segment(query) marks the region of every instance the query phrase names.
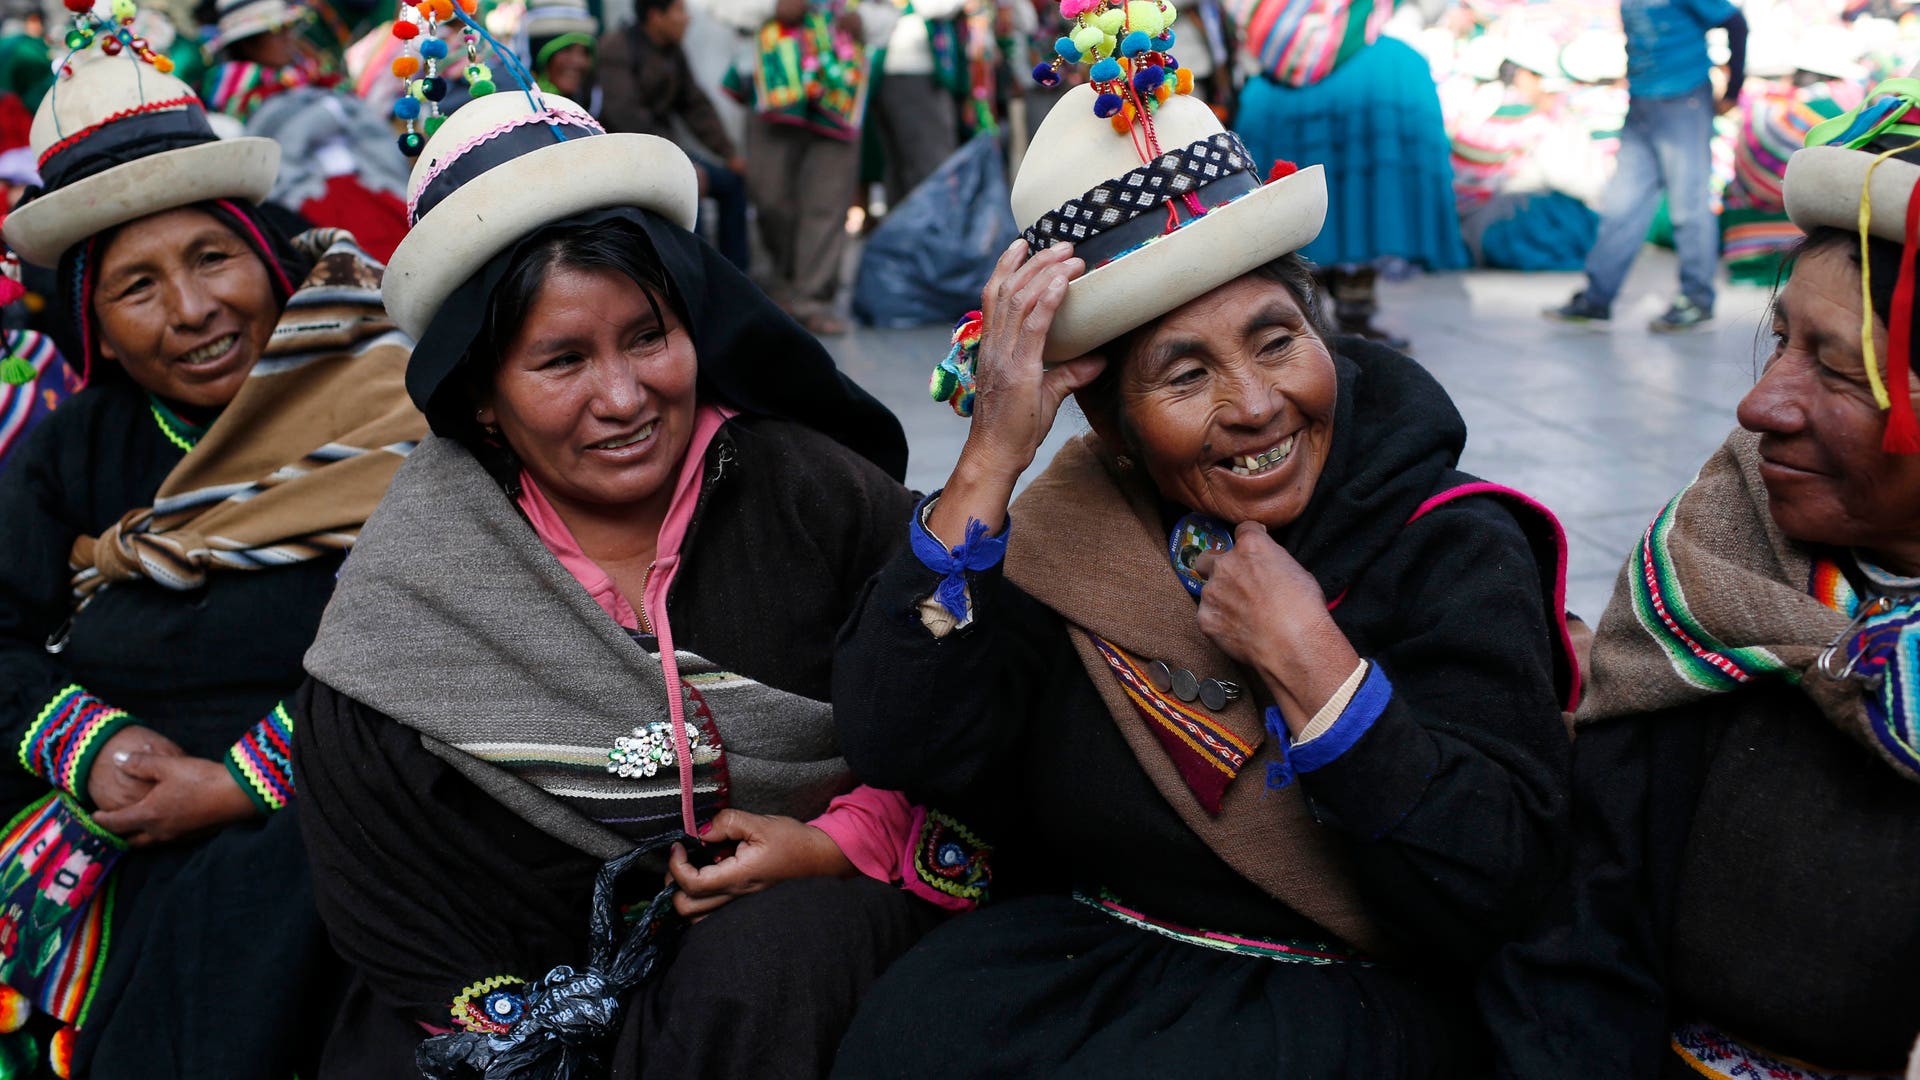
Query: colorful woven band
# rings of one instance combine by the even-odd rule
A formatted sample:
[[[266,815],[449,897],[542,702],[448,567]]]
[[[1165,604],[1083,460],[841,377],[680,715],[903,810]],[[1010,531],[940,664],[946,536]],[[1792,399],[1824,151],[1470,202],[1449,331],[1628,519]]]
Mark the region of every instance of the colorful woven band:
[[[936,810],[927,809],[921,824],[913,855],[913,869],[919,881],[942,894],[975,903],[985,902],[992,879],[990,863],[992,848],[952,818]]]
[[[285,806],[294,796],[294,781],[291,766],[291,751],[294,722],[282,702],[245,734],[226,752],[225,764],[230,774],[262,813],[270,813]]]
[[[470,984],[455,996],[450,1011],[454,1023],[465,1031],[490,1034],[505,1034],[526,1012],[525,994],[527,983],[516,976],[496,975]]]
[[[1208,814],[1220,814],[1225,791],[1256,748],[1210,717],[1155,689],[1139,661],[1112,643],[1092,634],[1088,636],[1121,684],[1126,695],[1175,764],[1177,770]]]
[[[1289,939],[1275,939],[1193,929],[1153,917],[1127,906],[1110,892],[1103,889],[1091,894],[1079,891],[1074,892],[1075,899],[1137,928],[1200,947],[1283,962],[1323,965],[1349,962],[1370,967],[1370,962],[1357,953],[1329,943]]]
[[[1181,149],[1165,152],[1127,173],[1107,181],[1041,217],[1023,234],[1031,252],[1037,253],[1059,242],[1075,244],[1076,254],[1092,267],[1103,263],[1214,208],[1257,189],[1260,183],[1252,156],[1232,132],[1221,132]],[[1172,220],[1147,214],[1165,207]]]
[[[122,728],[136,723],[125,711],[111,707],[75,684],[61,689],[30,724],[20,744],[17,756],[24,768],[58,788],[86,802],[86,780],[94,758],[112,735]]]
[[[1676,1028],[1671,1037],[1671,1049],[1689,1069],[1702,1076],[1727,1080],[1847,1080],[1899,1080],[1897,1075],[1824,1070],[1793,1059],[1771,1054],[1746,1044],[1705,1023],[1689,1023]]]

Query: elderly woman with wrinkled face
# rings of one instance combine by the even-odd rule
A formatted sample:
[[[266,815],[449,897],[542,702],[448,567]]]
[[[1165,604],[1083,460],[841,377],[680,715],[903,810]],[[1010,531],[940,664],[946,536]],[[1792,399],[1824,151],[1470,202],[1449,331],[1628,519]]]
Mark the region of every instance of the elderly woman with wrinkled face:
[[[1455,469],[1466,431],[1445,392],[1411,360],[1376,344],[1328,336],[1308,266],[1289,251],[1319,226],[1321,173],[1310,170],[1224,196],[1198,185],[1204,216],[1154,209],[1143,227],[1182,220],[1149,244],[1101,238],[1008,250],[985,290],[970,434],[945,487],[920,505],[908,550],[882,570],[843,638],[835,680],[844,747],[864,777],[966,808],[969,844],[992,850],[994,902],[933,932],[880,980],[843,1045],[837,1072],[847,1076],[935,1074],[957,1052],[972,1075],[1457,1076],[1483,1056],[1468,992],[1472,968],[1521,925],[1551,879],[1563,805],[1562,697],[1574,692],[1552,589],[1559,558],[1549,518],[1524,498]],[[1076,130],[1091,93],[1073,92],[1051,114],[1020,177],[1069,172],[1032,203],[1048,208],[1106,178],[1086,166],[1114,136],[1104,121]],[[1175,97],[1157,111],[1159,145],[1171,155],[1238,162],[1237,140]],[[1066,446],[1016,500],[1012,494],[1070,394],[1093,430]],[[1144,303],[1132,285],[1186,273],[1195,281]]]
[[[1911,668],[1920,620],[1920,426],[1915,425],[1913,277],[1920,261],[1910,222],[1919,220],[1920,128],[1905,118],[1919,101],[1908,82],[1885,84],[1858,110],[1814,131],[1786,169],[1785,207],[1805,235],[1770,312],[1771,352],[1737,412],[1739,426],[1631,551],[1594,642],[1591,691],[1576,717],[1573,864],[1535,934],[1501,955],[1485,998],[1500,1045],[1500,1076],[1882,1076],[1902,1074],[1920,1022],[1920,935],[1911,913],[1920,902],[1920,756]]]

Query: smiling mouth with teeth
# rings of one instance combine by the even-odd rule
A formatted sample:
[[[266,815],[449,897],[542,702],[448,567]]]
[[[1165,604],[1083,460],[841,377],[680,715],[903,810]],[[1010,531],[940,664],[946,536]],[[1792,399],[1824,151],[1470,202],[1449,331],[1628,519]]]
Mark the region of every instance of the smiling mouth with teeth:
[[[1231,471],[1239,476],[1253,476],[1263,474],[1279,467],[1289,458],[1297,440],[1297,434],[1288,437],[1272,448],[1259,454],[1235,456],[1229,459]]]
[[[652,436],[658,424],[657,420],[647,424],[630,436],[623,436],[601,441],[590,445],[589,449],[615,450],[639,443],[648,439]]]
[[[238,334],[228,334],[181,357],[179,363],[186,365],[195,365],[215,359],[230,350],[238,338]]]

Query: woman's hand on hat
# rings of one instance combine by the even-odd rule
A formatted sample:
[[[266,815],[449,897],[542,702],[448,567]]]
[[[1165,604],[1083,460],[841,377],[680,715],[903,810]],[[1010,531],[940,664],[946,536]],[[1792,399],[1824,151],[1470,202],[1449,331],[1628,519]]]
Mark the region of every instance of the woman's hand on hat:
[[[1195,560],[1195,572],[1206,580],[1198,610],[1199,628],[1226,654],[1258,674],[1290,723],[1301,729],[1356,668],[1360,658],[1330,616],[1319,582],[1258,523],[1248,522],[1237,526],[1234,546],[1226,553],[1206,552]]]
[[[968,518],[977,519],[998,533],[1017,478],[1030,465],[1047,436],[1066,397],[1094,380],[1106,364],[1103,357],[1086,356],[1048,368],[1042,354],[1056,312],[1064,301],[1068,283],[1085,271],[1069,245],[1058,244],[1030,257],[1025,240],[1016,240],[1000,259],[982,294],[982,333],[975,366],[976,391],[969,434],[951,478],[929,524],[941,537],[963,535]]]
[[[151,785],[144,796],[136,802],[119,810],[96,812],[93,821],[138,848],[188,837],[255,816],[257,810],[223,763],[182,754],[131,753],[119,765],[126,773]]]
[[[705,867],[694,867],[679,843],[671,848],[667,876],[680,890],[673,899],[678,915],[697,921],[737,897],[761,891],[782,881],[808,877],[842,877],[851,875],[855,869],[828,833],[791,817],[759,815],[728,808],[719,812],[701,835],[708,843],[735,843],[734,851]]]

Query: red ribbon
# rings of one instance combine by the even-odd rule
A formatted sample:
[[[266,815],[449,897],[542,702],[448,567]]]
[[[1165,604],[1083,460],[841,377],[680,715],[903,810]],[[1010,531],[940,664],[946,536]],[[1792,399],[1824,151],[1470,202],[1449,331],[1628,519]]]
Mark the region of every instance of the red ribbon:
[[[1917,181],[1907,200],[1903,247],[1889,321],[1888,377],[1890,402],[1889,416],[1883,439],[1883,450],[1890,453],[1920,453],[1920,421],[1916,418],[1911,398],[1910,367],[1912,316],[1915,293],[1915,258],[1920,255],[1920,181]]]

